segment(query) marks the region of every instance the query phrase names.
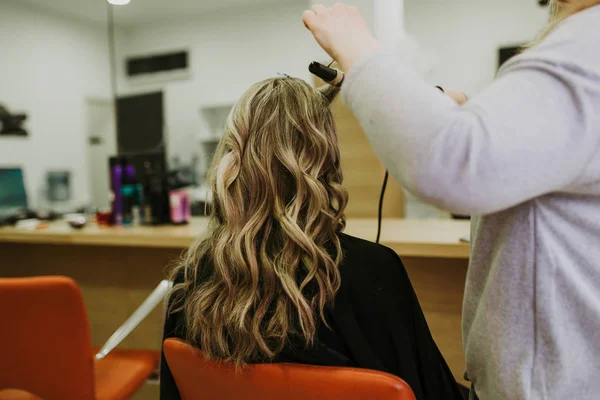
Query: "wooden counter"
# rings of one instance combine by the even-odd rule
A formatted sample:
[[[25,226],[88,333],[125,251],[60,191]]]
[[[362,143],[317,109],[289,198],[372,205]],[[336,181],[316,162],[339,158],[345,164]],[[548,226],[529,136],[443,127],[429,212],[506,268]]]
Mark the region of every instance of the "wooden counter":
[[[207,219],[197,218],[188,226],[172,227],[101,228],[91,225],[76,231],[63,222],[57,222],[42,230],[24,231],[11,228],[0,228],[0,277],[45,275],[63,275],[73,277],[82,289],[88,312],[94,346],[100,346],[135,309],[169,271],[179,257],[183,249],[205,230]],[[469,223],[462,221],[414,221],[387,219],[383,221],[381,242],[394,250],[402,257],[435,339],[457,379],[461,382],[465,366],[461,338],[461,315],[464,284],[468,262],[469,246],[459,240],[469,234]],[[160,349],[163,318],[163,310],[157,309],[123,342],[122,347]],[[376,235],[376,219],[350,219],[345,233],[373,241]],[[135,396],[135,400],[158,399],[158,387],[149,383]]]
[[[137,227],[128,228],[120,227],[100,228],[94,224],[79,230],[73,229],[64,221],[52,223],[48,228],[30,231],[13,228],[0,228],[0,242],[43,244],[58,244],[104,246],[166,248],[181,249],[186,247],[206,229],[207,218],[194,218],[191,224],[183,226]],[[393,219],[385,219],[382,224],[381,242],[397,251],[400,256],[468,259],[469,255],[469,245],[460,242],[460,238],[469,235],[469,223],[464,221],[444,220],[432,220],[428,221]],[[347,222],[346,234],[369,240],[375,240],[377,227],[376,220],[368,219],[352,219]]]

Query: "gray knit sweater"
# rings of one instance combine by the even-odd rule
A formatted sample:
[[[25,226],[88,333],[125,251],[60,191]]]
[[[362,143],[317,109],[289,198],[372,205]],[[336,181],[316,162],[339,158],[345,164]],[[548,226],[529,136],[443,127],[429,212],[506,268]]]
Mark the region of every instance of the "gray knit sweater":
[[[346,78],[343,90],[345,101],[358,118],[377,153],[392,175],[416,196],[451,212],[475,215],[472,227],[472,252],[466,287],[463,314],[463,338],[467,361],[467,372],[481,399],[559,399],[600,400],[600,5],[568,18],[537,47],[513,59],[501,71],[497,80],[479,95],[460,107],[419,78],[399,57],[381,53],[365,57],[354,66]]]

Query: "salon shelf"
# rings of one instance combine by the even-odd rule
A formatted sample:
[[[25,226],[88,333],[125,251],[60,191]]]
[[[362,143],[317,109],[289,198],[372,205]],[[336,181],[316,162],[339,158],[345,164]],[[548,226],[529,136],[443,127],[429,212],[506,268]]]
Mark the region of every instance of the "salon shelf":
[[[69,245],[115,246],[183,249],[205,230],[208,222],[207,218],[194,218],[189,225],[183,226],[135,227],[129,228],[119,227],[101,228],[94,225],[90,225],[81,230],[72,229],[66,222],[55,222],[43,229],[30,231],[18,230],[14,228],[0,228],[0,242]],[[461,237],[469,236],[469,221],[439,220],[416,220],[384,219],[382,227],[381,242],[395,250],[401,256],[414,257],[469,259],[469,244],[459,242]],[[349,219],[345,233],[369,240],[374,240],[377,228],[375,219]]]

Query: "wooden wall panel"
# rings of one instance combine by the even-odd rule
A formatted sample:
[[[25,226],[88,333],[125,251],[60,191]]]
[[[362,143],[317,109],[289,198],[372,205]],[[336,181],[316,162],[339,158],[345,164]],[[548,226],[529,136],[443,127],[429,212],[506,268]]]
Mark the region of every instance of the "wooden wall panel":
[[[346,106],[339,97],[332,106],[332,110],[336,123],[344,176],[344,185],[347,189],[349,194],[349,202],[346,213],[348,218],[373,218],[377,217],[379,199],[385,172],[384,168],[372,148],[358,121],[350,110]],[[387,218],[400,218],[404,216],[403,192],[399,184],[390,177],[386,194],[383,211],[383,216]],[[315,85],[320,86],[323,82],[315,78]]]
[[[406,268],[426,318],[434,339],[458,382],[470,386],[463,378],[466,366],[462,343],[462,306],[468,261],[463,259],[435,259],[403,257],[403,262]]]

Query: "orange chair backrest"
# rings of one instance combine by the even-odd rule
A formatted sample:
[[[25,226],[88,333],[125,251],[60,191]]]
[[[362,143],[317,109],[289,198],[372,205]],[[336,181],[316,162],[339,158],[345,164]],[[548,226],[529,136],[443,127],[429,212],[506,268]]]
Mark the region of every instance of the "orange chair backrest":
[[[89,400],[94,399],[94,376],[91,337],[83,299],[80,290],[74,281],[65,277],[37,277],[33,278],[0,278],[0,320],[2,324],[0,331],[0,389],[20,389],[47,400],[64,400],[68,399]]]
[[[334,399],[347,400],[415,400],[414,394],[408,385],[398,377],[385,373],[362,369],[314,366],[295,364],[257,364],[236,370],[235,366],[229,363],[221,363],[206,360],[201,351],[180,340],[174,339],[166,339],[163,345],[164,353],[179,390],[182,400],[211,399],[230,400],[330,400]]]

